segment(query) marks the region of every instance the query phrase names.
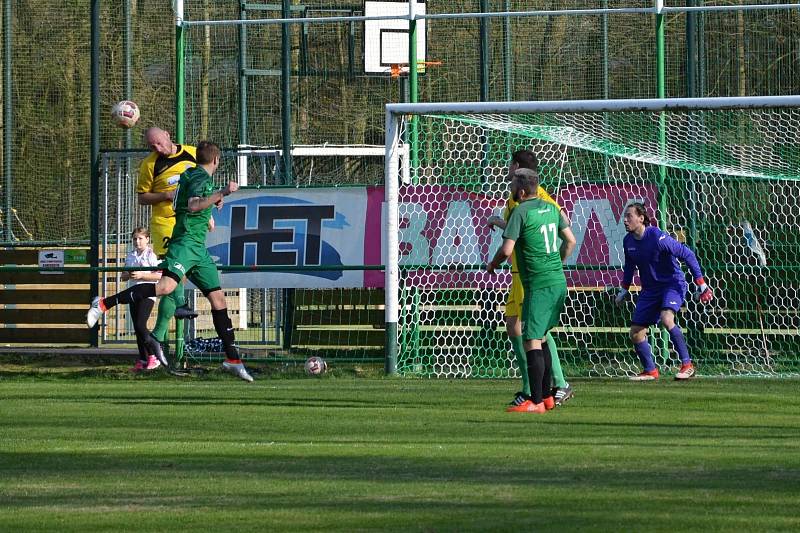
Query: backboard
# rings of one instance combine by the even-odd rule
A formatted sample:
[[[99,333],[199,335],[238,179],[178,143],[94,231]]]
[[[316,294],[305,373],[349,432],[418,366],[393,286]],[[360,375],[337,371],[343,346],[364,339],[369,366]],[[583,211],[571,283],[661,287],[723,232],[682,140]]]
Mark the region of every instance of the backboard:
[[[391,65],[408,64],[409,60],[409,22],[406,18],[397,20],[365,20],[364,37],[364,71],[368,74],[391,74]],[[394,15],[407,16],[409,12],[409,1],[364,1],[364,16],[385,16]],[[417,60],[423,63],[426,59],[426,25],[424,20],[417,20]],[[416,9],[416,14],[426,14],[426,3],[417,0]],[[408,66],[402,66],[401,73],[408,73]]]

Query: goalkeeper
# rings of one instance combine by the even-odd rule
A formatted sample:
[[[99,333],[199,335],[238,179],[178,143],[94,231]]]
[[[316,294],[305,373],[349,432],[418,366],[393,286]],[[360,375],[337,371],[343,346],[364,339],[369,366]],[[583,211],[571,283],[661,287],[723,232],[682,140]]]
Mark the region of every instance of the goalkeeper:
[[[627,233],[623,240],[624,262],[622,285],[615,299],[617,306],[622,305],[629,293],[635,270],[638,270],[642,286],[631,321],[630,335],[636,353],[643,367],[643,372],[629,379],[636,381],[649,381],[658,379],[659,375],[647,337],[649,326],[660,323],[667,329],[673,346],[681,361],[681,368],[675,376],[675,380],[688,380],[696,374],[683,333],[675,321],[675,315],[681,308],[688,288],[684,274],[678,263],[678,259],[687,264],[698,287],[698,299],[703,303],[709,303],[713,297],[712,292],[704,280],[701,268],[693,251],[657,227],[650,225],[650,219],[643,203],[629,204],[624,213],[624,223]]]
[[[527,370],[527,359],[522,338],[522,324],[519,318],[524,297],[524,291],[517,264],[516,253],[512,253],[511,257],[512,273],[512,281],[505,309],[505,317],[507,332],[515,354],[522,380],[522,390],[517,392],[509,406],[510,410],[530,399],[531,393],[530,382]],[[573,396],[573,389],[565,380],[561,366],[555,342],[549,331],[545,338],[549,354],[551,358],[553,382],[556,388],[554,395],[556,405],[561,405]],[[509,178],[513,179],[514,172],[519,169],[527,169],[538,173],[538,161],[534,153],[529,150],[518,150],[512,154],[509,170]],[[487,220],[488,225],[505,229],[510,216],[518,203],[511,194],[507,200],[503,218],[494,215]],[[568,223],[567,219],[558,203],[539,185],[535,195],[540,199],[555,206],[561,213],[561,217]]]
[[[189,169],[181,175],[175,197],[176,224],[165,259],[160,265],[163,274],[157,284],[140,284],[106,298],[95,298],[87,314],[87,325],[91,328],[96,324],[104,312],[118,304],[138,303],[150,297],[167,295],[175,291],[184,276],[188,277],[209,300],[214,327],[223,344],[226,355],[223,368],[245,381],[252,382],[252,378],[245,368],[234,345],[234,330],[227,312],[227,306],[216,265],[205,247],[206,233],[213,228],[212,207],[222,208],[224,197],[238,190],[238,184],[230,181],[224,189],[214,191],[212,176],[219,165],[221,152],[217,144],[204,140],[197,147],[197,167]],[[158,341],[148,335],[148,346],[162,363],[167,364]]]

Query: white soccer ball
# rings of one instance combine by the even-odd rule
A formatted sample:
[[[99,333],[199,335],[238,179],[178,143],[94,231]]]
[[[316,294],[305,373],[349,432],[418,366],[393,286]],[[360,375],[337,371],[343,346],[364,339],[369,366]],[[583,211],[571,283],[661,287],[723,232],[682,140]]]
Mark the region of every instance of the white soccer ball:
[[[324,359],[317,356],[312,357],[308,358],[304,365],[306,374],[314,376],[318,376],[324,374],[327,369],[327,365]]]
[[[138,106],[135,102],[128,100],[124,100],[115,104],[112,109],[112,118],[117,125],[122,128],[131,128],[136,124],[140,116],[140,111]]]

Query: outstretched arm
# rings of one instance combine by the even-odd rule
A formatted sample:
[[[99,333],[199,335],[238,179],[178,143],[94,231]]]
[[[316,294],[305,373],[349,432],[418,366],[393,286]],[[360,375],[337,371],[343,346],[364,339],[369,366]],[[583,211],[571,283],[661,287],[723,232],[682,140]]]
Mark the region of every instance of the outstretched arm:
[[[504,262],[510,257],[513,252],[515,241],[511,239],[504,239],[503,243],[500,247],[492,260],[487,264],[486,268],[487,272],[492,273]]]
[[[497,227],[505,231],[507,225],[505,220],[501,217],[494,215],[487,218],[487,225],[490,227]]]
[[[170,190],[170,191],[155,193],[157,192],[150,192],[138,193],[137,197],[139,205],[154,205],[165,202],[171,202],[174,198],[175,190]]]
[[[201,211],[215,204],[220,204],[223,198],[238,190],[239,186],[236,182],[229,182],[227,186],[223,189],[216,191],[207,197],[191,197],[188,202],[188,208],[190,212],[196,212]]]

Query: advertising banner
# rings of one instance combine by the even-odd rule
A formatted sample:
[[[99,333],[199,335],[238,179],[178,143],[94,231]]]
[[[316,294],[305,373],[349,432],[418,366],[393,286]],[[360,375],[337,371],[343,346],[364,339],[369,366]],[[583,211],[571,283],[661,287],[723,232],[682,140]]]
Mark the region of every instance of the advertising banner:
[[[208,234],[206,243],[210,253],[218,265],[263,265],[295,267],[299,266],[364,265],[364,230],[366,225],[367,195],[365,187],[352,188],[242,190],[226,199],[221,211],[214,210],[215,229]],[[360,287],[364,285],[364,271],[332,270],[293,272],[222,272],[221,279],[223,287],[307,288]]]
[[[226,200],[222,211],[214,211],[216,229],[208,234],[207,245],[218,265],[269,265],[278,266],[379,265],[384,263],[385,253],[383,239],[386,224],[383,187],[244,190]],[[442,287],[470,286],[478,288],[505,287],[509,281],[505,275],[488,275],[472,267],[488,262],[502,242],[502,230],[488,228],[485,221],[492,215],[502,215],[506,199],[454,186],[422,185],[401,187],[399,203],[400,219],[400,265],[406,272],[402,279],[417,286]],[[567,261],[567,280],[571,286],[596,286],[616,281],[623,263],[622,242],[625,232],[622,218],[624,206],[633,201],[643,201],[655,216],[656,188],[649,184],[591,184],[562,187],[556,199],[570,217],[578,245]],[[294,272],[224,272],[221,277],[224,287],[310,288],[359,287],[384,287],[383,271],[332,270]]]

